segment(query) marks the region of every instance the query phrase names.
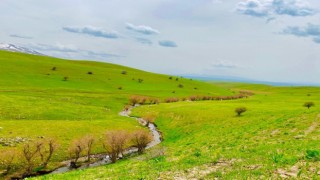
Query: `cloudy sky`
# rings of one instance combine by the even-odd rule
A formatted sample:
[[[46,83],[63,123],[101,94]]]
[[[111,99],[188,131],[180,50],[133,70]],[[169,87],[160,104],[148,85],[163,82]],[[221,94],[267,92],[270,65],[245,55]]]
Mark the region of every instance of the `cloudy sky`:
[[[215,76],[234,76],[260,80],[290,82],[307,82],[320,83],[320,0],[133,0],[67,0],[1,0],[0,7],[0,43],[10,43],[31,48],[48,55],[72,59],[85,59],[96,60],[120,64],[155,72],[170,74],[185,74]]]

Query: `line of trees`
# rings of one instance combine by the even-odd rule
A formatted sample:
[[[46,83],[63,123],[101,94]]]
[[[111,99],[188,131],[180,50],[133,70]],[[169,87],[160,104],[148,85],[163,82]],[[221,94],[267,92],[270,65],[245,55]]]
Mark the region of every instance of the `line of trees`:
[[[246,98],[249,96],[251,96],[255,94],[249,91],[240,91],[240,94],[233,95],[227,96],[206,96],[194,95],[187,97],[177,98],[179,97],[170,97],[163,100],[162,102],[167,103],[171,103],[181,101],[188,101],[186,100],[193,101],[197,101],[216,100],[230,100]],[[142,96],[134,95],[136,96],[131,96],[129,99],[129,105],[131,105],[133,106],[137,104],[142,105],[153,104],[157,104],[161,102],[159,99],[150,97]]]
[[[70,159],[70,167],[75,168],[79,167],[79,162],[89,163],[92,161],[93,152],[93,148],[99,144],[102,145],[107,155],[113,163],[124,156],[126,148],[135,147],[138,153],[143,153],[149,142],[152,141],[152,137],[148,131],[142,130],[138,130],[134,132],[130,132],[122,130],[116,130],[112,131],[108,131],[98,144],[97,139],[93,136],[89,135],[73,140],[70,144],[68,151]],[[41,171],[45,171],[47,167],[59,146],[56,140],[52,139],[46,139],[48,140],[34,141],[35,142],[30,141],[25,143],[20,150],[15,149],[1,150],[0,155],[0,172],[3,171],[2,175],[5,176],[14,172],[22,172],[21,177],[26,177],[38,174]]]

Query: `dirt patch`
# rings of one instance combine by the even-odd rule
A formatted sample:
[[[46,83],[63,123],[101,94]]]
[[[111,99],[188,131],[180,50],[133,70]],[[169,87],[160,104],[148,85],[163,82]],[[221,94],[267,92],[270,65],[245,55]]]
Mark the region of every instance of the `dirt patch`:
[[[210,174],[219,171],[217,170],[221,170],[227,167],[231,167],[236,160],[234,159],[230,160],[220,160],[215,163],[205,164],[206,165],[197,166],[193,168],[182,171],[170,172],[166,172],[161,174],[159,179],[165,179],[184,180],[195,180],[202,179]]]
[[[275,136],[276,135],[280,132],[277,128],[276,130],[274,130],[271,132],[271,136]]]

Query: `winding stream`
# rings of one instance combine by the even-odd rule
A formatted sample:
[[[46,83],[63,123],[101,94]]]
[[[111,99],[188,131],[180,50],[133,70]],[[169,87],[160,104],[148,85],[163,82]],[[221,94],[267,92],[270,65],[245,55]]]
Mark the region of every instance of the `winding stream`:
[[[92,167],[102,166],[103,165],[110,164],[111,162],[110,158],[105,154],[96,154],[98,155],[93,155],[94,158],[101,159],[92,163],[83,165],[76,169],[84,169]],[[148,123],[148,128],[153,137],[153,140],[147,145],[146,149],[148,149],[157,145],[161,143],[161,135],[156,126],[154,123]],[[128,110],[124,110],[119,113],[120,116],[128,117],[134,119],[139,122],[142,126],[146,126],[148,122],[144,120],[144,119],[131,116],[130,115],[133,108],[138,107],[136,106],[131,106]],[[70,161],[70,160],[64,162],[65,166],[58,168],[50,173],[48,174],[58,174],[67,172],[75,170],[77,170],[69,167]],[[132,147],[127,149],[126,149],[123,154],[123,155],[128,156],[133,155],[133,154],[138,152],[137,148]]]

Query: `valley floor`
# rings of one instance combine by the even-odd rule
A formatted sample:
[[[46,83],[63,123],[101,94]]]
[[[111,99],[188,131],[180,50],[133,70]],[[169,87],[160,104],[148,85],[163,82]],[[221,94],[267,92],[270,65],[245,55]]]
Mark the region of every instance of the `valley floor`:
[[[122,161],[111,165],[52,176],[39,177],[36,179],[215,179],[252,179],[285,178],[318,179],[320,172],[320,108],[316,106],[309,109],[302,106],[305,101],[312,101],[320,105],[320,89],[305,87],[274,87],[259,85],[231,84],[220,84],[221,86],[235,90],[250,90],[256,94],[247,99],[220,101],[182,102],[139,107],[133,111],[133,115],[144,116],[150,113],[157,114],[156,123],[163,134],[164,140],[160,145],[149,150],[144,155]],[[246,106],[248,111],[239,117],[234,113],[234,109],[240,106]]]

